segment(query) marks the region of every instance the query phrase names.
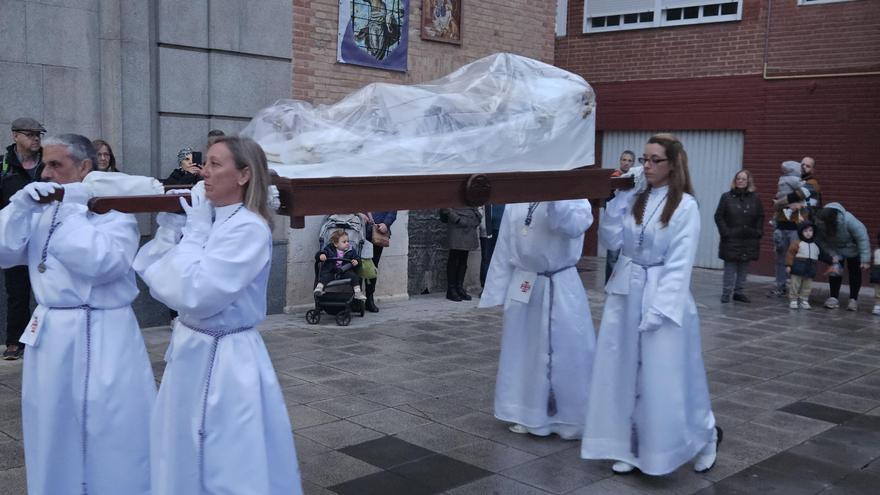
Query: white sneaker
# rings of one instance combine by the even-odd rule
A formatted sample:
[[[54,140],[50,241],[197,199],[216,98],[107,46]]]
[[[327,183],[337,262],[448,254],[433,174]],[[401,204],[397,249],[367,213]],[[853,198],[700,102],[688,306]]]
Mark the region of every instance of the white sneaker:
[[[801,300],[799,305],[800,309],[809,310],[811,309],[811,306],[807,300]]]
[[[528,428],[523,425],[519,424],[513,424],[508,427],[508,428],[511,432],[519,434],[528,434],[529,432]]]
[[[847,306],[847,310],[850,311],[857,311],[858,307],[858,301],[854,299],[850,299]]]
[[[621,461],[617,461],[612,466],[612,471],[616,474],[629,474],[635,470],[635,466],[628,463]]]
[[[792,300],[791,302],[790,300],[789,307],[791,309],[798,309],[799,305],[797,300]]]
[[[873,307],[872,314],[880,316],[880,304],[878,304]]]
[[[839,302],[837,298],[833,297],[829,297],[824,303],[824,307],[828,309],[835,309],[839,308]]]
[[[712,441],[705,445],[695,458],[694,467],[694,471],[698,473],[704,473],[712,469],[716,461],[718,448],[723,440],[723,432],[720,428],[716,426],[713,435]]]

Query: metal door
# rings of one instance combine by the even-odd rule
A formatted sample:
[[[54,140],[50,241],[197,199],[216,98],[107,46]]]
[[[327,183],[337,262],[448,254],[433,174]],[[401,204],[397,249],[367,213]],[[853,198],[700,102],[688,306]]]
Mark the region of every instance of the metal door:
[[[717,257],[719,237],[714,221],[714,213],[722,193],[729,190],[734,174],[742,168],[744,137],[742,131],[715,131],[680,130],[656,132],[672,132],[681,140],[687,152],[692,183],[700,209],[701,217],[700,241],[695,263],[697,267],[714,268],[722,268],[722,261]],[[619,156],[625,150],[632,150],[637,157],[642,156],[645,144],[650,136],[656,133],[647,131],[604,131],[602,141],[602,162],[604,168],[616,168],[619,162]]]

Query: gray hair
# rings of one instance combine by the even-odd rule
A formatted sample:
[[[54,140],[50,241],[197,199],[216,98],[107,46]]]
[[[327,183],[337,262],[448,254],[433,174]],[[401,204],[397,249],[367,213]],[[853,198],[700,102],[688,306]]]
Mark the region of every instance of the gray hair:
[[[42,140],[42,146],[44,147],[56,145],[65,147],[71,159],[78,163],[88,159],[91,161],[93,169],[97,163],[96,154],[96,150],[91,141],[87,138],[81,135],[75,134],[61,134],[59,135],[54,135]]]
[[[188,147],[184,147],[178,152],[177,157],[177,165],[180,166],[180,164],[187,156],[192,154],[194,150],[192,148]]]

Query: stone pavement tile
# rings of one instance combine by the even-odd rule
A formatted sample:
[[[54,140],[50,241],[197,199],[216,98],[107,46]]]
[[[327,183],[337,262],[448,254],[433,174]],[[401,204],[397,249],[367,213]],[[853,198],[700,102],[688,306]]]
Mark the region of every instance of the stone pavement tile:
[[[299,458],[300,470],[303,479],[322,487],[328,487],[381,471],[381,469],[339,452],[330,451],[310,458]]]
[[[726,370],[718,370],[707,373],[707,376],[710,382],[718,382],[741,387],[752,386],[763,382],[763,379],[748,375],[738,373],[734,373]]]
[[[702,495],[707,494],[730,495],[766,493],[776,495],[796,495],[813,494],[824,488],[824,484],[818,482],[787,475],[771,470],[753,466],[721,481],[712,487],[696,493]]]
[[[494,382],[494,378],[478,372],[467,370],[459,370],[454,372],[435,376],[433,380],[449,385],[458,385],[470,388],[482,387],[484,385],[488,382]]]
[[[302,462],[302,459],[309,459],[318,455],[331,451],[331,449],[316,442],[308,438],[301,436],[294,432],[294,441],[298,459]]]
[[[821,492],[821,495],[876,495],[880,489],[880,477],[870,473],[856,471],[852,473],[843,479],[839,481],[833,486]]]
[[[796,446],[789,450],[790,453],[799,455],[834,464],[853,470],[859,469],[868,464],[878,457],[877,449],[869,448],[865,448],[849,445],[835,441],[816,437]]]
[[[619,477],[619,482],[629,486],[652,494],[671,495],[682,495],[694,493],[713,484],[697,473],[693,472],[692,464],[688,462],[677,470],[664,476],[650,476],[637,474],[615,477],[616,481]]]
[[[730,400],[726,398],[713,400],[712,405],[713,413],[738,419],[744,421],[748,421],[765,412],[768,409],[751,405],[745,402]]]
[[[739,361],[725,357],[719,356],[705,351],[703,356],[704,360],[704,364],[707,370],[710,371],[725,369],[739,364]]]
[[[823,405],[839,409],[847,410],[859,413],[863,413],[880,405],[880,401],[858,397],[833,391],[826,391],[805,399],[809,402]]]
[[[848,468],[814,459],[789,452],[782,452],[757,464],[756,466],[777,472],[783,475],[796,477],[819,483],[827,488],[851,472]]]
[[[3,487],[3,492],[9,494],[27,494],[25,470],[23,466],[18,468],[0,470],[0,487]]]
[[[299,368],[287,371],[286,373],[294,377],[310,382],[319,382],[346,377],[352,376],[350,373],[327,366],[320,365],[316,365]]]
[[[0,440],[0,471],[7,470],[24,466],[24,454],[22,442],[9,439]]]
[[[336,421],[340,418],[305,405],[295,405],[293,406],[288,406],[288,413],[294,430],[298,430]]]
[[[417,402],[428,398],[427,395],[403,389],[389,385],[380,386],[367,389],[358,394],[374,402],[388,406],[397,406],[408,403]]]
[[[297,430],[297,434],[311,439],[319,443],[332,449],[338,449],[384,436],[378,432],[348,421],[341,420],[335,422],[323,424],[307,428]]]
[[[854,418],[846,422],[843,426],[850,428],[855,428],[876,433],[880,431],[880,418],[868,415],[859,415]]]
[[[764,409],[777,409],[794,401],[789,397],[763,392],[749,388],[744,388],[726,395],[723,399],[743,404],[747,404],[752,407],[756,407]]]
[[[21,441],[23,437],[22,428],[22,423],[20,418],[9,419],[0,421],[0,432],[13,440]]]
[[[359,374],[364,378],[379,383],[383,383],[391,385],[397,385],[406,381],[422,378],[426,378],[430,375],[417,370],[412,366],[395,364],[390,366]]]
[[[549,492],[530,486],[500,475],[494,475],[455,488],[446,492],[447,495],[545,495],[551,492]]]
[[[714,483],[739,472],[747,468],[754,463],[750,461],[744,461],[731,456],[726,453],[727,449],[730,447],[727,443],[727,439],[725,436],[725,440],[721,446],[716,459],[716,463],[711,470],[705,473],[698,473],[698,475],[709,481]]]
[[[381,345],[360,342],[356,344],[340,347],[336,350],[349,354],[361,357],[373,357],[378,354],[381,354],[385,352]],[[334,361],[327,361],[332,363]]]
[[[817,376],[799,371],[785,374],[774,379],[776,381],[793,385],[804,386],[810,388],[814,388],[818,390],[826,390],[846,382],[850,379],[841,380],[837,378],[832,378],[824,376]]]
[[[512,433],[508,429],[509,423],[496,419],[493,415],[482,412],[476,411],[468,414],[440,422],[449,426],[482,438],[489,439]]]
[[[437,454],[392,468],[392,472],[417,483],[428,487],[438,493],[493,475],[488,471],[441,454]]]
[[[439,354],[438,357],[444,357],[458,353],[470,353],[475,350],[472,342],[464,340],[456,340],[435,345]],[[493,355],[497,358],[499,351],[499,347],[491,347],[485,346],[480,350],[489,351],[493,351]]]
[[[474,409],[457,403],[451,402],[444,398],[427,398],[423,400],[406,404],[398,407],[399,409],[431,420],[437,422],[445,421],[474,412]]]
[[[793,403],[781,408],[779,410],[807,418],[811,418],[830,423],[840,424],[856,416],[856,412],[846,410],[815,403],[808,401],[802,401]]]
[[[388,469],[422,459],[437,454],[432,451],[404,441],[392,436],[386,436],[343,448],[340,452],[383,469]]]
[[[861,398],[880,401],[880,386],[873,386],[860,384],[854,381],[852,381],[836,387],[832,389],[833,391],[844,394],[851,395]]]
[[[352,356],[348,358],[327,363],[326,365],[343,371],[359,375],[364,375],[367,373],[377,371],[388,367],[388,362],[375,359],[367,358],[356,356]]]
[[[330,386],[308,383],[306,384],[287,388],[283,390],[286,402],[296,404],[306,404],[317,401],[340,396],[347,395],[345,391]]]
[[[475,443],[449,451],[445,455],[496,473],[511,467],[526,463],[537,458],[536,456],[489,440],[480,440]]]
[[[783,411],[769,411],[753,419],[751,423],[794,433],[805,439],[813,436],[834,427],[834,423],[815,418],[801,416]]]
[[[725,439],[735,437],[750,442],[770,447],[776,451],[776,452],[787,449],[802,442],[810,437],[808,433],[797,431],[789,431],[777,428],[762,425],[750,422],[732,426],[725,429]]]
[[[819,365],[804,369],[798,372],[805,375],[814,376],[821,379],[834,379],[841,383],[850,381],[864,375],[864,373],[846,370],[823,363]]]
[[[321,385],[343,391],[349,394],[362,394],[370,390],[379,388],[385,385],[351,374],[346,374],[340,377],[327,380],[320,382]]]
[[[479,438],[468,433],[435,423],[431,423],[406,430],[396,435],[397,438],[433,451],[442,453],[467,445],[478,442]]]
[[[293,377],[279,371],[276,371],[276,376],[280,385],[282,389],[294,387],[310,383],[305,381],[298,378]]]
[[[525,434],[518,434],[508,431],[505,433],[497,435],[492,438],[493,441],[542,457],[548,456],[554,453],[570,449],[573,445],[577,445],[577,441],[569,440],[563,440],[555,435],[551,435],[543,437]]]
[[[273,366],[277,372],[288,372],[297,369],[315,365],[315,362],[288,354],[273,358],[272,361]]]
[[[645,491],[626,484],[620,481],[621,477],[618,476],[612,479],[606,479],[587,485],[569,493],[568,495],[646,495],[654,491]],[[610,464],[608,469],[610,472]]]
[[[786,371],[775,368],[758,365],[755,361],[752,361],[747,363],[735,365],[725,369],[727,371],[735,373],[743,374],[763,379],[765,380],[774,378],[786,373]]]
[[[542,458],[551,462],[583,472],[593,479],[598,480],[610,477],[615,476],[611,470],[612,461],[602,460],[589,460],[580,458],[581,442],[575,441],[569,441],[569,447]]]
[[[478,388],[472,388],[448,396],[447,399],[452,402],[458,403],[478,410],[490,414],[494,413],[494,394],[490,391]]]
[[[310,403],[309,407],[313,408],[343,419],[353,416],[367,413],[387,408],[387,407],[358,397],[350,396],[339,397]]]
[[[432,359],[415,363],[407,367],[426,376],[430,376],[448,373],[456,372],[461,370],[461,364],[450,362],[446,359]]]
[[[402,388],[416,392],[426,394],[433,397],[441,397],[448,396],[466,389],[463,385],[450,383],[444,383],[438,380],[434,377],[430,377],[420,378],[404,381],[397,384]]]
[[[391,435],[404,431],[408,429],[430,423],[430,420],[392,408],[387,408],[376,411],[351,417],[350,416],[349,421],[386,434]]]
[[[303,495],[336,495],[335,493],[308,481],[302,480]]]
[[[536,459],[502,471],[502,475],[521,482],[549,492],[558,494],[565,493],[599,480],[591,477],[588,473],[567,467],[546,459]]]
[[[391,472],[383,471],[330,487],[334,493],[341,495],[430,495],[437,492],[435,490],[403,477]]]
[[[787,396],[796,399],[802,399],[818,392],[822,390],[821,385],[796,385],[780,381],[770,380],[756,385],[752,387],[756,391]]]

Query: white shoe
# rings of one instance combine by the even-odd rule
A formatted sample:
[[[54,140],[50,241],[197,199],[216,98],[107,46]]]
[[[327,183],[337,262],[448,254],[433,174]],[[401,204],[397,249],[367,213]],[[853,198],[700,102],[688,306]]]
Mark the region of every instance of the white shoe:
[[[811,306],[807,300],[801,300],[799,305],[800,309],[809,310],[811,309]]]
[[[857,311],[858,307],[858,301],[854,299],[850,299],[848,303],[847,310],[850,311]]]
[[[880,304],[878,304],[873,307],[872,314],[880,316]]]
[[[833,297],[829,297],[824,303],[824,307],[828,309],[835,309],[839,308],[839,302],[837,298]]]
[[[513,424],[508,427],[508,428],[511,432],[519,434],[528,434],[529,432],[528,428],[523,425],[519,424]]]
[[[636,469],[635,466],[623,461],[617,461],[612,466],[612,471],[616,474],[625,475],[623,474],[628,474],[632,472]]]
[[[698,473],[704,473],[712,469],[716,461],[718,448],[723,440],[723,432],[720,427],[716,426],[713,435],[713,439],[699,452],[695,458],[694,467],[694,471]]]
[[[797,300],[792,300],[791,302],[790,300],[789,307],[791,309],[798,309],[799,305]]]

